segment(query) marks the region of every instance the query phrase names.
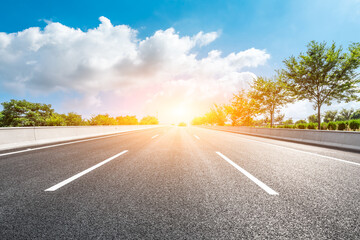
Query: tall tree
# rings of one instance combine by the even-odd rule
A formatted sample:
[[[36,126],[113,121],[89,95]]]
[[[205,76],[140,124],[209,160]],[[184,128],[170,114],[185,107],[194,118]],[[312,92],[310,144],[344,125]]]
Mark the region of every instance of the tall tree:
[[[46,125],[46,119],[50,117],[54,112],[50,104],[33,103],[25,100],[15,100],[13,99],[8,102],[1,103],[3,107],[2,114],[3,115],[2,120],[2,125],[5,126],[17,127],[26,126],[42,126]]]
[[[220,105],[214,104],[211,108],[209,112],[205,115],[208,123],[211,124],[215,124],[219,126],[224,126],[227,119],[227,115],[225,111],[225,107]]]
[[[260,111],[266,114],[270,117],[270,123],[271,127],[273,126],[275,113],[282,107],[289,103],[293,101],[293,99],[290,94],[286,89],[282,81],[281,80],[281,76],[277,75],[276,77],[270,78],[259,77],[254,80],[251,86],[252,90],[249,92],[249,96],[254,99],[259,103]]]
[[[350,120],[353,113],[354,113],[354,109],[352,108],[348,110],[348,109],[343,108],[339,113],[339,114],[336,119],[338,121],[345,121]]]
[[[326,111],[324,116],[324,120],[322,121],[329,123],[327,122],[334,121],[335,121],[338,111],[336,110],[333,111],[329,110],[330,111]]]
[[[226,113],[230,115],[231,122],[233,126],[239,125],[248,126],[252,125],[253,123],[253,118],[259,114],[259,106],[258,102],[254,99],[249,97],[249,96],[243,89],[236,94],[234,94],[233,98],[230,105],[225,106]]]
[[[343,54],[342,47],[336,48],[335,42],[328,48],[325,42],[319,43],[315,41],[311,41],[307,46],[307,53],[302,53],[296,58],[292,56],[284,61],[285,67],[281,72],[284,77],[283,80],[288,90],[299,100],[308,100],[313,103],[314,109],[317,109],[318,123],[318,129],[320,129],[321,119],[321,108],[323,104],[330,105],[333,100],[348,102],[354,100],[360,100],[356,93],[360,93],[358,85],[360,81],[357,77],[359,75],[354,71],[360,66],[360,43],[352,43],[348,48],[348,52]]]
[[[360,119],[360,109],[357,110],[352,114],[351,119]]]

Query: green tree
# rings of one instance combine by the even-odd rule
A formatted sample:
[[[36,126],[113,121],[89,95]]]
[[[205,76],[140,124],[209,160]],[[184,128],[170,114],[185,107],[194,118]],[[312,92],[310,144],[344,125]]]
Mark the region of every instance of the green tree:
[[[3,127],[4,126],[3,121],[4,116],[2,112],[0,112],[0,127]]]
[[[357,110],[352,114],[351,119],[360,119],[360,109]]]
[[[207,113],[207,118],[212,119],[208,122],[211,124],[215,124],[219,126],[224,126],[227,119],[227,115],[225,111],[225,107],[224,106],[220,106],[216,104],[215,104],[211,107],[210,112]]]
[[[107,114],[99,114],[95,116],[90,117],[89,124],[92,125],[117,125],[117,121],[112,117],[111,117]]]
[[[136,116],[130,116],[126,115],[128,116],[120,116],[116,117],[117,123],[120,125],[137,125],[138,123],[138,118],[137,120]]]
[[[66,122],[65,119],[66,115],[64,114],[53,113],[52,115],[48,117],[45,121],[46,121],[46,126],[66,126]]]
[[[285,118],[285,114],[279,114],[281,113],[277,114],[277,115],[274,120],[274,122],[278,123],[279,124],[283,124],[284,118]]]
[[[65,122],[66,126],[80,126],[85,124],[83,118],[82,120],[82,116],[78,114],[73,112],[70,112],[66,115],[64,115]]]
[[[141,125],[155,125],[159,124],[159,122],[157,118],[152,116],[146,116],[142,118],[140,122]]]
[[[308,122],[305,120],[298,120],[294,123],[297,124],[305,124]]]
[[[293,125],[294,123],[292,118],[289,119],[284,121],[283,124],[286,125]]]
[[[233,98],[230,104],[225,106],[225,110],[227,114],[229,114],[231,121],[232,126],[238,125],[242,125],[247,126],[253,125],[254,120],[252,119],[260,113],[260,107],[258,103],[254,98],[250,98],[247,93],[243,90],[242,90],[238,92],[239,93],[233,95]]]
[[[331,121],[335,121],[336,117],[338,113],[338,111],[336,110],[332,111],[328,110],[330,111],[326,111],[324,117],[323,121],[327,123]]]
[[[339,112],[339,114],[336,119],[336,121],[345,121],[350,120],[352,115],[353,115],[354,111],[354,109],[350,109],[348,110],[344,108]]]
[[[1,103],[3,107],[2,114],[3,115],[2,120],[2,125],[5,126],[17,127],[24,126],[46,126],[46,119],[50,117],[54,112],[50,104],[33,103],[25,100],[15,100],[13,99],[8,102]]]
[[[281,80],[281,76],[278,75],[272,78],[259,77],[255,79],[251,86],[252,90],[249,92],[249,96],[254,99],[259,103],[260,111],[266,114],[270,117],[270,126],[272,127],[274,122],[275,114],[280,108],[293,101],[289,93],[284,86],[283,82]]]
[[[296,58],[292,56],[284,61],[285,67],[281,72],[284,77],[283,80],[288,90],[299,100],[307,100],[313,103],[314,110],[317,109],[318,119],[318,127],[320,130],[321,118],[321,107],[325,104],[330,106],[333,100],[348,102],[354,100],[359,100],[357,94],[359,92],[358,84],[360,81],[355,70],[360,66],[360,43],[352,43],[348,48],[348,53],[342,53],[342,47],[336,48],[335,42],[328,48],[325,43],[319,43],[315,41],[311,41],[307,46],[307,52],[304,54],[302,53]]]
[[[318,115],[317,114],[313,114],[313,115],[308,116],[308,122],[311,123],[317,123],[318,121]]]
[[[206,120],[205,117],[196,117],[191,121],[191,125],[201,125],[206,124]]]

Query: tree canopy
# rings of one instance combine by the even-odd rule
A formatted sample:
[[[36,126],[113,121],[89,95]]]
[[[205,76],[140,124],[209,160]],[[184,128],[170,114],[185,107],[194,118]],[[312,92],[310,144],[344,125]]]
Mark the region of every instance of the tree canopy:
[[[259,77],[254,80],[251,86],[251,90],[249,94],[250,97],[258,102],[257,106],[259,107],[259,111],[266,114],[270,117],[270,124],[272,128],[274,121],[274,116],[277,111],[280,108],[293,101],[293,98],[291,98],[290,93],[285,89],[281,80],[281,76],[278,75],[272,78]]]
[[[51,107],[51,104],[32,103],[25,100],[15,100],[13,99],[8,102],[3,102],[2,104],[3,108],[2,113],[2,125],[5,126],[17,127],[22,126],[46,126],[46,119],[52,115],[54,111]]]
[[[320,116],[322,104],[331,105],[333,100],[348,102],[354,100],[360,100],[356,93],[360,93],[358,85],[360,81],[357,77],[358,75],[355,70],[360,66],[360,43],[352,43],[348,48],[348,52],[344,53],[342,47],[337,48],[334,42],[328,48],[325,42],[323,43],[313,41],[308,44],[306,53],[302,53],[296,58],[293,56],[284,60],[285,68],[281,72],[286,87],[296,99],[301,100],[305,99],[313,103],[314,109],[318,109],[318,127],[320,130]]]

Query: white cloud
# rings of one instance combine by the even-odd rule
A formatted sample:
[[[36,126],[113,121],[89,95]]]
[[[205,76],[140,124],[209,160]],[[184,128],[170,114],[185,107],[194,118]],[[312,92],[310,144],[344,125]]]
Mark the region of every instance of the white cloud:
[[[141,110],[154,111],[154,104],[168,105],[166,101],[176,104],[185,102],[200,111],[205,105],[230,96],[234,92],[244,87],[255,75],[249,72],[241,72],[245,67],[255,67],[265,64],[270,56],[266,51],[252,48],[244,51],[234,52],[224,56],[217,50],[210,51],[206,57],[201,58],[197,55],[196,50],[216,40],[220,35],[216,32],[205,33],[201,32],[193,36],[182,36],[172,28],[156,31],[153,35],[143,39],[137,38],[137,31],[125,25],[113,26],[109,19],[100,16],[101,24],[96,28],[84,31],[66,26],[60,23],[48,22],[44,29],[34,27],[15,33],[0,33],[0,86],[17,92],[48,93],[59,91],[76,92],[84,98],[75,97],[73,107],[78,106],[88,107],[99,113],[99,109],[116,114],[117,108],[108,103],[103,95],[112,96],[130,104],[137,101],[136,107],[139,108],[141,101],[146,109],[134,109],[134,113]],[[161,107],[162,111],[166,111],[166,107]],[[80,109],[69,109],[80,112]]]

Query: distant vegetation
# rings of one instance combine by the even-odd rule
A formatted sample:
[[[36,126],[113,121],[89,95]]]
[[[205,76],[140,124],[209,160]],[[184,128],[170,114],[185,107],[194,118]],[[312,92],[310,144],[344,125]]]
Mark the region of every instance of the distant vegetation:
[[[360,80],[356,71],[360,65],[360,43],[353,43],[348,48],[348,52],[344,53],[342,47],[337,47],[334,42],[328,47],[326,43],[320,43],[313,41],[308,44],[306,53],[301,53],[297,58],[293,56],[284,60],[285,68],[277,71],[273,78],[257,77],[251,86],[249,91],[242,90],[235,94],[228,104],[221,105],[215,104],[210,109],[204,116],[193,118],[192,125],[200,125],[205,124],[222,126],[229,122],[234,126],[260,126],[284,128],[344,130],[359,130],[360,121],[360,109],[356,111],[352,109],[342,109],[339,113],[337,110],[333,111],[328,111],[322,114],[321,109],[323,105],[331,105],[333,101],[343,102],[359,101],[360,88],[359,86]],[[307,120],[301,120],[294,123],[291,119],[284,121],[284,115],[280,113],[280,109],[297,100],[307,100],[312,103],[316,114],[309,116]]]
[[[100,125],[135,125],[139,124],[144,125],[153,125],[159,123],[157,117],[149,116],[143,117],[139,122],[136,116],[119,116],[115,118],[110,116],[107,114],[100,114],[92,116],[90,119],[84,119],[81,115],[72,112],[65,114],[61,114],[57,113],[52,109],[50,104],[33,103],[25,100],[9,100],[11,101],[2,103],[3,109],[0,113],[0,127],[15,127],[38,126],[77,126]]]

